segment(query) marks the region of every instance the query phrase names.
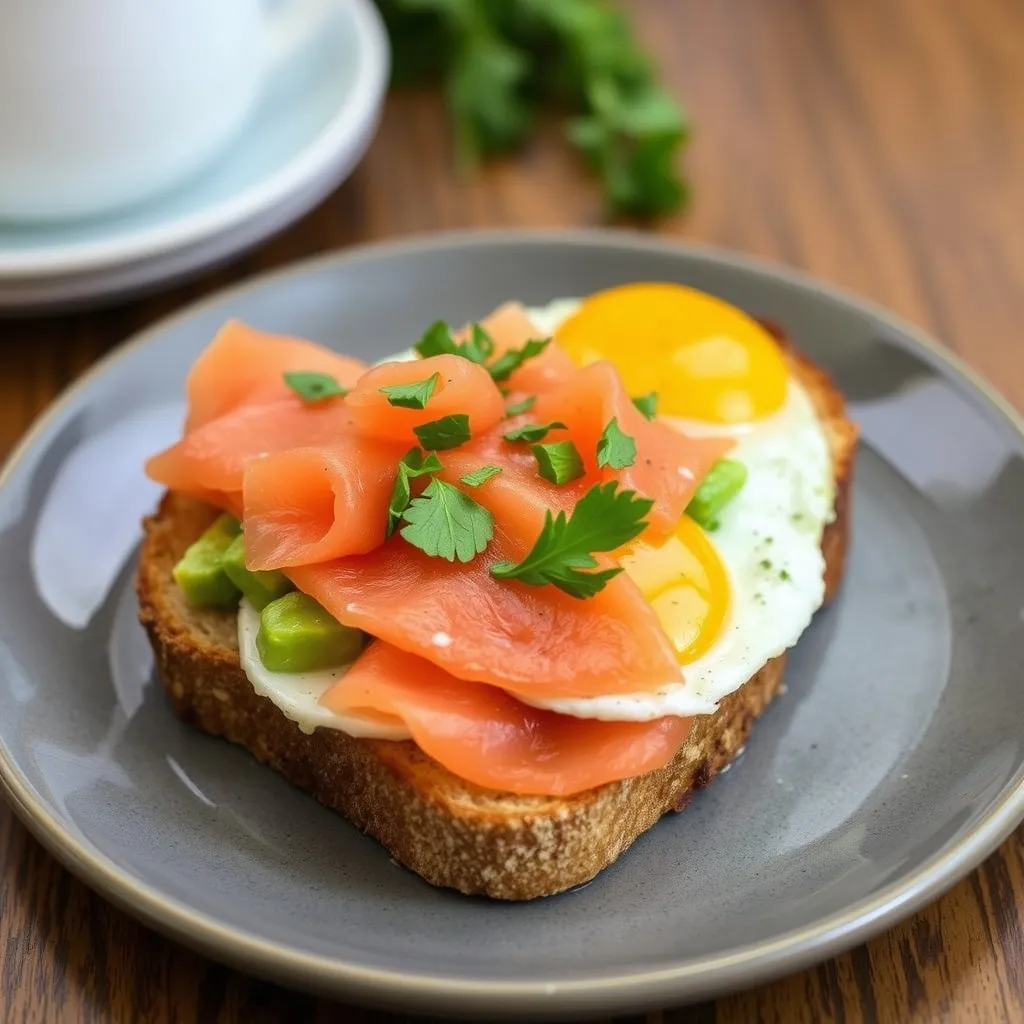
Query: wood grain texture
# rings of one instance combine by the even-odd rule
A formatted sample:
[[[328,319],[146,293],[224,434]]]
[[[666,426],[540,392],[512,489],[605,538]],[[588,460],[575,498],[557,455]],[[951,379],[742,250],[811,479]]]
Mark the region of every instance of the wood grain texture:
[[[658,230],[772,257],[858,291],[928,328],[998,384],[1018,407],[1024,407],[1024,64],[1024,4],[1010,0],[631,0],[636,25],[692,114],[699,133],[688,159],[697,199],[692,210]],[[204,293],[304,255],[372,239],[461,226],[593,224],[601,219],[597,196],[551,129],[522,154],[465,183],[453,175],[448,134],[435,96],[414,94],[392,97],[379,136],[355,176],[295,227],[234,265],[156,297],[81,316],[0,323],[0,451],[6,451],[65,384],[125,336]],[[169,1022],[396,1021],[301,996],[218,966],[147,931],[94,895],[55,864],[0,807],[0,1021]],[[702,1006],[635,1018],[652,1024],[847,1021],[1024,1021],[1024,845],[1020,831],[977,871],[931,907],[887,934],[817,968]]]

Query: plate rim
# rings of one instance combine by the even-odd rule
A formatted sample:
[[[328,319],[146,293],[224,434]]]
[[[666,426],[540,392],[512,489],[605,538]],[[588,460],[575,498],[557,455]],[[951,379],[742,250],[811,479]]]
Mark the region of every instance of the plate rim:
[[[356,39],[356,74],[351,86],[324,128],[277,169],[241,192],[185,216],[109,238],[67,246],[57,244],[35,252],[18,255],[0,255],[0,279],[6,285],[94,273],[136,261],[152,259],[215,238],[288,201],[289,197],[316,184],[325,169],[336,165],[338,153],[363,140],[374,125],[385,95],[390,70],[390,46],[382,17],[372,0],[333,0],[339,15],[344,17]]]
[[[837,913],[770,939],[666,967],[619,971],[609,976],[544,982],[473,979],[355,965],[257,938],[192,909],[121,870],[114,862],[68,832],[55,812],[33,797],[32,789],[0,736],[0,792],[40,843],[70,871],[105,898],[154,929],[221,962],[305,990],[396,1010],[468,1014],[500,1011],[504,1016],[629,1011],[699,1000],[749,986],[816,964],[888,929],[942,895],[992,853],[1024,817],[1024,764],[986,810],[975,828],[952,848],[927,859],[917,870]],[[154,337],[210,307],[277,280],[308,274],[321,268],[430,252],[540,244],[662,253],[750,272],[786,288],[808,291],[865,314],[909,340],[924,359],[1007,423],[1024,443],[1024,417],[983,376],[917,326],[842,287],[766,259],[712,246],[620,229],[494,229],[420,233],[316,255],[216,291],[137,332],[64,389],[12,449],[0,473],[0,494],[18,465],[72,400],[123,358],[144,348]]]

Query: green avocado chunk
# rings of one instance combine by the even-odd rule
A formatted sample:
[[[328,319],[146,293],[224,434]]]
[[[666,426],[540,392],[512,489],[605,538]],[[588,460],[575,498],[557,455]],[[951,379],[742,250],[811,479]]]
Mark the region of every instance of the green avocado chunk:
[[[353,661],[362,648],[363,632],[343,626],[308,595],[294,591],[267,604],[262,610],[257,638],[257,649],[264,666],[272,672],[306,672],[343,665]]]
[[[228,547],[222,557],[222,564],[227,576],[256,609],[260,612],[269,603],[287,593],[291,588],[291,583],[284,574],[276,570],[264,571],[248,570],[245,565],[245,548],[243,535],[239,534]]]
[[[189,604],[194,606],[229,609],[237,606],[240,596],[240,591],[225,572],[222,561],[224,553],[240,532],[241,527],[237,520],[228,515],[221,515],[188,549],[173,570],[173,577],[184,593]]]
[[[697,489],[686,509],[686,513],[700,525],[709,531],[718,527],[718,516],[724,508],[741,490],[747,479],[747,470],[744,464],[732,459],[719,459],[711,468]]]

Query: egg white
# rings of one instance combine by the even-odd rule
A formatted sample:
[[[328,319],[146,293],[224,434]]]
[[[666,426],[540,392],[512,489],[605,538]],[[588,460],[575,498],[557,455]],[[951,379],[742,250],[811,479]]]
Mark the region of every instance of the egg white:
[[[834,479],[827,439],[806,391],[791,377],[785,404],[776,414],[739,429],[664,417],[663,422],[690,433],[735,435],[738,443],[728,456],[745,464],[749,474],[742,490],[722,512],[718,528],[708,535],[725,568],[731,591],[731,610],[718,638],[703,656],[681,669],[681,681],[647,692],[578,698],[520,700],[569,715],[613,721],[645,721],[669,715],[685,716],[714,713],[722,699],[739,688],[771,659],[796,643],[823,602],[825,565],[820,546],[824,528],[834,517]],[[578,306],[577,300],[560,300],[530,312],[539,329],[549,333]]]

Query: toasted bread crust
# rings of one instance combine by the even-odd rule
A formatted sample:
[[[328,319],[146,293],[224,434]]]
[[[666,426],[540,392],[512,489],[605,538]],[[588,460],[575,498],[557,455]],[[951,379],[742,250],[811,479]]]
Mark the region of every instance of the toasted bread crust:
[[[459,779],[408,742],[361,740],[322,727],[308,736],[255,691],[239,666],[235,614],[190,609],[172,578],[171,569],[187,547],[217,514],[208,506],[177,494],[165,495],[156,514],[146,520],[137,584],[141,618],[156,655],[158,674],[180,718],[237,744],[379,840],[395,858],[433,884],[507,900],[523,900],[553,894],[586,882],[611,863],[668,810],[683,810],[696,789],[705,787],[744,745],[753,723],[781,688],[785,655],[771,661],[738,690],[724,699],[715,715],[697,717],[686,742],[669,765],[646,775],[613,783],[567,798],[521,796],[484,789]],[[837,481],[836,518],[826,529],[822,543],[826,564],[826,600],[834,595],[842,576],[849,529],[851,480],[858,430],[845,417],[843,400],[825,373],[784,345],[791,369],[809,391],[828,436]]]

